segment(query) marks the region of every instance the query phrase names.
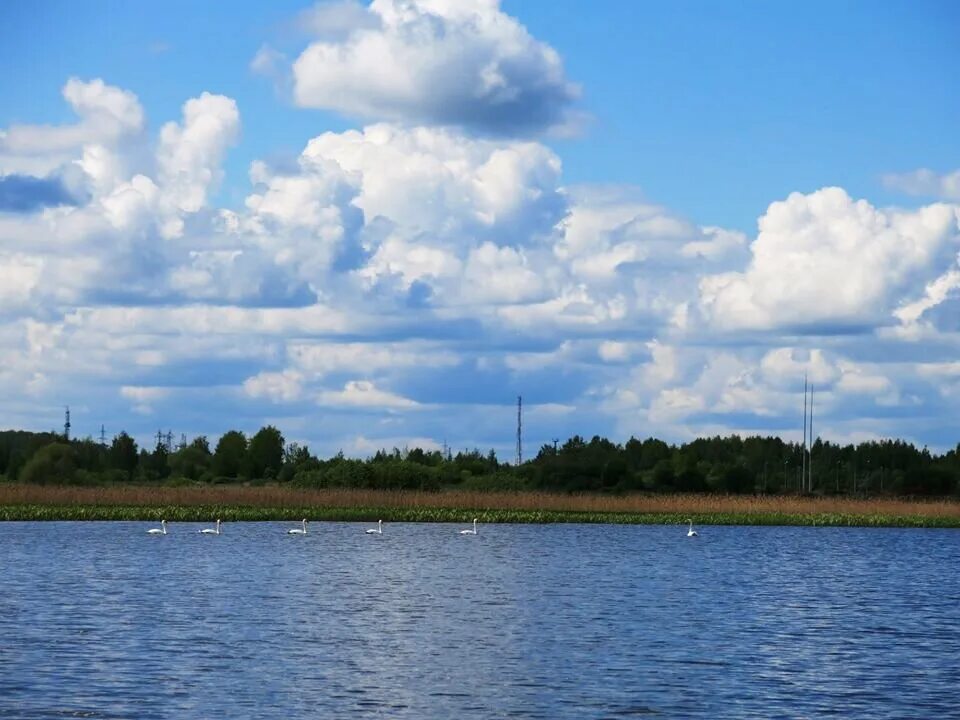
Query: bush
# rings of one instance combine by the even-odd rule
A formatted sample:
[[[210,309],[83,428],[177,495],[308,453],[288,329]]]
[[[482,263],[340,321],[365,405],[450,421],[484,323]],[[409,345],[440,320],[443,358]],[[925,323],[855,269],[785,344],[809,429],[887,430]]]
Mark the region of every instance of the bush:
[[[75,479],[76,465],[73,449],[70,445],[62,443],[54,443],[39,449],[21,469],[19,478],[21,482],[31,484],[41,484],[70,483]]]
[[[515,492],[526,491],[531,489],[527,482],[509,473],[501,472],[477,477],[471,477],[463,481],[460,486],[463,490],[478,491]]]
[[[74,476],[70,483],[71,484],[83,486],[100,486],[104,484],[104,479],[102,474],[81,469],[76,471]]]

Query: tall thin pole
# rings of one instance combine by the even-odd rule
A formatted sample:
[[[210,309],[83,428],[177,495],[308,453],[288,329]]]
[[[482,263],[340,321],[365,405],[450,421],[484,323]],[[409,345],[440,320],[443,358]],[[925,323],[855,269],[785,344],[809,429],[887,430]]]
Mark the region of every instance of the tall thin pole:
[[[517,396],[517,426],[516,449],[516,466],[519,467],[522,463],[522,396]]]
[[[798,487],[802,491],[806,479],[807,441],[807,394],[808,390],[806,373],[804,379],[804,396],[803,419],[803,439],[801,451],[802,458],[801,475],[801,482]]]
[[[808,469],[808,492],[813,493],[812,455],[813,441],[814,443],[813,426],[814,402],[814,388],[811,383],[810,392],[810,409],[809,432]]]
[[[70,439],[70,431],[71,427],[70,416],[70,411],[69,406],[66,406],[65,411],[64,436],[64,440],[69,441]]]

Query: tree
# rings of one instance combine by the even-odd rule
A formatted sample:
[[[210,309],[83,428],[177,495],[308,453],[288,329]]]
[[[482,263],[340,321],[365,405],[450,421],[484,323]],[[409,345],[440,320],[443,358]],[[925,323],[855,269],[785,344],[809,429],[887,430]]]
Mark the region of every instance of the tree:
[[[298,474],[318,469],[321,464],[316,458],[312,456],[307,446],[293,442],[287,445],[284,455],[284,462],[280,472],[276,478],[281,482],[288,482],[294,479]]]
[[[701,492],[707,488],[703,474],[695,464],[688,464],[675,476],[675,485],[678,490],[684,492]]]
[[[20,472],[20,480],[25,483],[37,484],[60,483],[68,483],[73,481],[76,470],[76,460],[73,449],[68,443],[53,443],[40,449],[29,459]]]
[[[675,474],[671,462],[665,458],[658,461],[652,471],[652,482],[655,488],[659,490],[673,490],[675,482]]]
[[[298,466],[315,460],[311,454],[308,446],[299,444],[295,442],[291,442],[286,447],[284,455],[284,463],[289,465]]]
[[[206,438],[202,437],[196,439],[188,446],[169,456],[169,463],[171,470],[175,475],[193,480],[199,480],[203,474],[209,470],[212,458]]]
[[[726,469],[723,478],[723,486],[726,491],[732,493],[739,493],[752,492],[754,489],[755,477],[748,469],[741,465],[735,465]]]
[[[253,477],[273,479],[277,476],[283,464],[284,456],[284,438],[280,431],[272,426],[267,426],[260,429],[250,440],[248,450],[250,465]]]
[[[163,441],[158,441],[154,451],[146,459],[145,475],[151,480],[161,480],[167,477],[170,472],[170,467],[168,461],[168,453],[166,445]]]
[[[233,478],[246,474],[248,469],[247,454],[247,440],[243,432],[232,430],[224,434],[217,443],[213,458],[213,470],[215,474],[222,477]]]
[[[131,480],[138,464],[138,450],[136,441],[125,432],[122,432],[114,438],[109,453],[109,463],[111,468],[118,470],[125,474],[128,480]]]

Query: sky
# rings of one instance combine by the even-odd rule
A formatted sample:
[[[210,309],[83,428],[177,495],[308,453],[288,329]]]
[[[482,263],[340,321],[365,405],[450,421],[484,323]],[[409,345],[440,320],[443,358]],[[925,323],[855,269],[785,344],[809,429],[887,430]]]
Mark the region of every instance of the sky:
[[[230,428],[252,432],[268,422],[317,453],[368,456],[381,447],[476,448],[513,460],[517,395],[524,396],[524,454],[568,436],[659,437],[677,443],[702,435],[769,434],[800,440],[804,375],[816,388],[816,435],[840,443],[897,437],[944,452],[960,440],[960,92],[960,9],[952,2],[534,2],[514,0],[340,0],[331,2],[141,3],[10,0],[0,10],[0,427],[42,430],[60,427],[69,404],[76,436],[129,432],[149,447],[157,431],[215,438]]]

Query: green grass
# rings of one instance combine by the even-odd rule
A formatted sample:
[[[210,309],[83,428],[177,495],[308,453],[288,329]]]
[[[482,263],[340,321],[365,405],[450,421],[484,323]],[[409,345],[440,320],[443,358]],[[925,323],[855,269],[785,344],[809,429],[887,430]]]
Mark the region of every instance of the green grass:
[[[596,512],[584,511],[422,507],[260,507],[221,505],[170,506],[126,505],[65,505],[20,504],[0,506],[0,521],[70,521],[93,520],[107,521],[124,520],[128,521],[209,522],[217,518],[227,521],[297,521],[304,517],[314,521],[333,521],[438,522],[469,523],[475,516],[482,523],[598,523],[621,524],[685,524],[688,517],[697,525],[781,525],[804,526],[927,527],[960,528],[960,518],[951,516],[933,516],[843,513],[727,512],[700,513],[650,512]]]

